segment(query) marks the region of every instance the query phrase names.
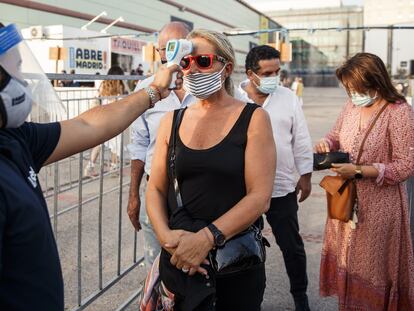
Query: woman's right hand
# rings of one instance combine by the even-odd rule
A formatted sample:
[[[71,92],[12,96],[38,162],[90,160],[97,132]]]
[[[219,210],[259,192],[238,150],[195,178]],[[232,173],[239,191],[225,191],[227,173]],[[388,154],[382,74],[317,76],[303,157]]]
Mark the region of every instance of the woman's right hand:
[[[165,237],[162,242],[162,247],[168,252],[172,255],[173,255],[178,245],[181,238],[188,231],[177,229],[179,230],[170,230],[166,235],[165,233]]]
[[[323,138],[314,146],[315,153],[325,153],[330,151],[330,147],[328,142],[327,139]]]

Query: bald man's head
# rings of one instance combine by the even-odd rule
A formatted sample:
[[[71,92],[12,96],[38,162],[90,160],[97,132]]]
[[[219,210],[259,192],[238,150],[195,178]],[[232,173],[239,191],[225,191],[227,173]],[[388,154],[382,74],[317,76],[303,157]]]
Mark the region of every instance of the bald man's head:
[[[158,49],[157,49],[160,54],[161,60],[166,63],[166,55],[165,50],[167,42],[170,40],[182,39],[186,38],[190,31],[189,27],[184,23],[180,22],[172,22],[163,26],[159,33],[158,40]]]

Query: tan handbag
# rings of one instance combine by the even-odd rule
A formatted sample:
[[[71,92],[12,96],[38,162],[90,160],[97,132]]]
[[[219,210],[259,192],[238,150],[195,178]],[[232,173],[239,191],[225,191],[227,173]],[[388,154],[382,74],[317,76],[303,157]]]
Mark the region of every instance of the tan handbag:
[[[337,219],[342,221],[347,222],[351,219],[354,207],[356,200],[356,187],[354,181],[349,179],[345,179],[339,176],[326,176],[320,181],[320,186],[326,190],[328,216],[332,219]]]
[[[337,219],[346,222],[352,219],[356,203],[357,203],[357,194],[355,182],[353,179],[346,179],[340,176],[326,176],[320,181],[320,186],[326,191],[328,215],[331,219]],[[362,155],[364,145],[368,135],[374,126],[379,117],[388,105],[390,103],[386,103],[378,113],[368,129],[359,149],[356,164],[357,165],[361,164],[359,162]]]

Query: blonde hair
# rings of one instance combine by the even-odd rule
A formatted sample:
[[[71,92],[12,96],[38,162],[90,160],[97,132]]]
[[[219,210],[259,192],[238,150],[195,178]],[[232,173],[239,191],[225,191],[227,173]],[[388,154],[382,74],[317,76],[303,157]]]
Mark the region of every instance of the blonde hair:
[[[124,94],[126,89],[125,86],[124,82],[120,80],[104,80],[100,86],[99,92],[100,96],[115,96],[122,95]],[[124,75],[124,73],[122,69],[118,66],[113,66],[108,70],[108,75]]]
[[[102,82],[100,86],[99,93],[102,96],[114,96],[123,95],[125,92],[125,86],[123,82],[124,81],[116,80],[106,80]]]
[[[187,37],[187,39],[199,38],[203,38],[214,46],[217,54],[225,59],[227,63],[232,63],[234,68],[236,64],[235,52],[232,45],[227,37],[223,34],[215,31],[203,29],[197,29],[192,31],[191,31]],[[234,96],[234,89],[233,82],[230,74],[226,79],[224,84],[226,90],[229,95]]]

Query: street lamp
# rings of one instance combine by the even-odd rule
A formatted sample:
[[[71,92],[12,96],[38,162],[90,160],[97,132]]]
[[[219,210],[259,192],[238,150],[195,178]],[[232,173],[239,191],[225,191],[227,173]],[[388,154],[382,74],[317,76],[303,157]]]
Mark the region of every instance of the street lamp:
[[[93,23],[102,16],[107,16],[107,12],[105,11],[101,12],[100,14],[95,17],[90,21],[88,23],[81,27],[82,30],[87,30],[87,27]]]
[[[122,16],[121,16],[115,20],[110,24],[99,32],[103,33],[107,33],[107,30],[114,25],[119,22],[123,22],[124,20]]]

